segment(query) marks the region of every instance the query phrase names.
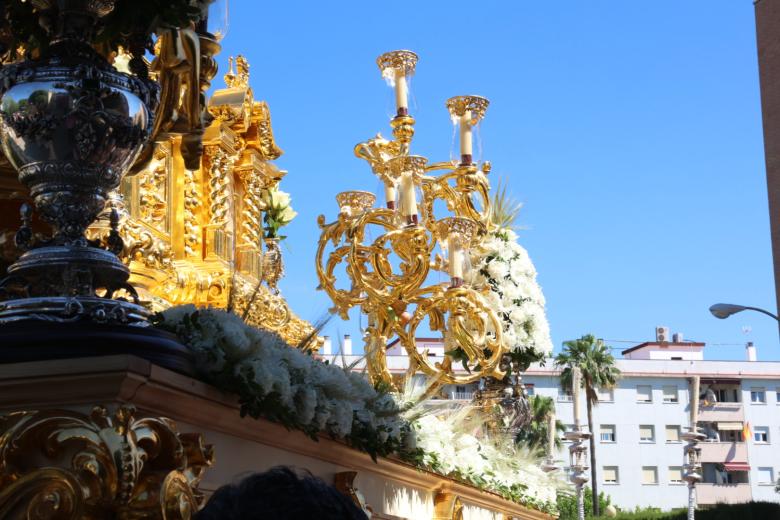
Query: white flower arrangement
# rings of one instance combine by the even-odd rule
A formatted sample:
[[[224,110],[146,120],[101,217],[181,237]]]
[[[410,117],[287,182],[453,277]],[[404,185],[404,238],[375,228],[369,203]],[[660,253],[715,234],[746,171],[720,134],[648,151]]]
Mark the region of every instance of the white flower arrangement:
[[[478,487],[496,492],[511,500],[550,513],[557,512],[556,499],[557,491],[570,488],[562,472],[546,473],[541,468],[542,461],[538,453],[516,443],[509,434],[490,432],[483,427],[488,420],[483,410],[472,405],[462,405],[453,408],[452,403],[447,401],[425,401],[420,404],[418,396],[424,392],[425,386],[421,380],[407,381],[401,395],[396,397],[404,410],[404,415],[413,425],[416,444],[421,455],[417,463],[443,475],[466,481]],[[407,403],[419,403],[410,407]]]
[[[265,223],[266,238],[286,238],[283,236],[279,235],[279,229],[287,225],[298,215],[292,208],[290,194],[274,188],[270,188],[265,190],[262,197],[262,201],[265,207],[264,223]]]
[[[533,360],[549,355],[552,351],[552,344],[549,326],[545,313],[545,299],[541,289],[536,280],[537,272],[526,250],[517,243],[517,236],[512,230],[502,229],[488,236],[471,254],[471,284],[475,287],[484,287],[488,289],[487,300],[503,321],[503,337],[511,352]]]

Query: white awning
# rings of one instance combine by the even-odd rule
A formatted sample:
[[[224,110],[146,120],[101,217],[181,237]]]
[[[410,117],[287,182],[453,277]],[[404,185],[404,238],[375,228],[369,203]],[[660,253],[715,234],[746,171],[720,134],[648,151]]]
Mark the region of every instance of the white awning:
[[[717,429],[721,431],[741,431],[743,428],[743,424],[740,422],[717,422]]]

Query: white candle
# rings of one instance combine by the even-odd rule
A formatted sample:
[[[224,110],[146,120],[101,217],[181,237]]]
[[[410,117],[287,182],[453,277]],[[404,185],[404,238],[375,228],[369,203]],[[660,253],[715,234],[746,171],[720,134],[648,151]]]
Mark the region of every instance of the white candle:
[[[453,234],[451,234],[448,241],[449,249],[448,253],[449,261],[449,275],[454,283],[456,279],[462,283],[463,277],[463,273],[464,253],[460,239]]]
[[[694,376],[692,380],[691,397],[691,428],[696,428],[698,420],[699,394],[700,394],[700,376]]]
[[[581,375],[579,367],[573,367],[571,371],[572,371],[572,391],[574,414],[574,418],[575,426],[579,428],[581,414],[579,397],[580,391],[580,385]]]
[[[555,445],[555,441],[557,437],[556,424],[556,417],[554,412],[552,412],[549,417],[548,434],[548,455],[551,460],[554,452]]]
[[[395,93],[396,105],[399,116],[400,115],[408,112],[408,85],[405,71],[400,69],[395,69]]]
[[[404,216],[408,217],[417,216],[417,208],[415,188],[412,173],[404,173],[401,178],[401,195],[403,203]]]
[[[472,136],[471,115],[471,111],[467,110],[460,118],[460,150],[461,156],[472,156]]]
[[[391,209],[395,209],[396,193],[396,189],[394,183],[386,183],[384,187],[387,208]]]

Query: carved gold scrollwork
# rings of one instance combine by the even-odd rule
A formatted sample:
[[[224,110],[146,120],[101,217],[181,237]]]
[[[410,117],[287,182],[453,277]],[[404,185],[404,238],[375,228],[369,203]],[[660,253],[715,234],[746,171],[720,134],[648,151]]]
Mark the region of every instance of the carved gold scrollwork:
[[[163,418],[136,418],[134,408],[121,405],[112,416],[104,407],[97,407],[88,415],[66,410],[22,411],[0,416],[0,519],[91,519],[116,518],[124,519],[149,518],[187,520],[198,508],[203,496],[196,490],[203,473],[213,462],[212,446],[204,445],[200,434],[180,434],[171,420]]]

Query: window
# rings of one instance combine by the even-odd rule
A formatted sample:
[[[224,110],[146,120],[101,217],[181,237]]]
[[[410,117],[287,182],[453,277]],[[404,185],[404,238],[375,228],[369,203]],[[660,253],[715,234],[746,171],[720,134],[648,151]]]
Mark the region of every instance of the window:
[[[614,398],[613,389],[600,388],[598,391],[598,402],[613,402]]]
[[[529,385],[525,385],[525,387],[526,395],[530,397],[535,395],[534,385],[532,384],[527,384]]]
[[[758,467],[758,485],[774,485],[773,467]]]
[[[558,395],[558,400],[560,401],[571,402],[573,399],[572,395],[571,390],[567,389],[561,389],[560,393]]]
[[[648,442],[650,443],[655,442],[655,434],[653,425],[639,425],[639,432],[640,442]]]
[[[766,396],[765,389],[760,387],[752,387],[751,390],[751,404],[766,404]]]
[[[642,466],[642,485],[654,485],[658,484],[657,466]]]
[[[678,390],[677,386],[671,385],[665,386],[663,388],[663,403],[678,403],[679,401]]]
[[[618,484],[619,481],[618,468],[617,466],[604,466],[602,470],[603,478],[603,483],[608,484]]]
[[[615,425],[600,425],[600,438],[601,442],[605,442],[614,443],[616,440]]]
[[[682,467],[678,466],[669,466],[669,483],[674,484],[683,484],[682,473]]]
[[[776,391],[776,401],[780,406],[780,388],[777,388]]]
[[[652,402],[652,387],[648,385],[637,385],[637,402],[641,402],[648,403]]]
[[[680,442],[680,425],[666,425],[666,443],[673,443]]]
[[[769,443],[769,428],[762,426],[755,426],[753,434],[755,444],[756,443]]]

